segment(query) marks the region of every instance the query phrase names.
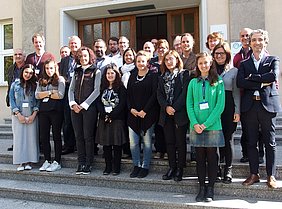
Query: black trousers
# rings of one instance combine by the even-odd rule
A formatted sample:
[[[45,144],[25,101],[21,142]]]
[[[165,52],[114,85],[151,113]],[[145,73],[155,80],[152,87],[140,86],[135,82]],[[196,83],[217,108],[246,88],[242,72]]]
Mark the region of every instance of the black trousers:
[[[243,118],[241,118],[241,121],[242,131],[240,143],[241,143],[242,153],[243,157],[248,157],[248,147],[247,147],[248,145],[245,127],[245,123]],[[264,157],[264,145],[262,135],[260,130],[259,132],[258,148],[259,150],[259,157]]]
[[[155,141],[154,145],[156,150],[156,152],[164,153],[168,152],[166,150],[166,145],[164,133],[163,127],[157,124],[156,124],[154,129],[155,137]]]
[[[249,111],[242,113],[243,120],[245,121],[245,125],[248,147],[248,154],[250,169],[251,174],[259,174],[259,155],[257,145],[259,138],[259,130],[261,130],[262,137],[266,152],[266,170],[268,176],[275,175],[276,168],[275,159],[276,144],[275,139],[275,133],[276,113],[271,113],[265,110],[265,109],[261,103],[261,101],[254,101],[253,105]]]
[[[96,129],[96,125],[94,128],[93,124],[97,124],[97,118],[98,116],[96,106],[93,104],[89,106],[88,110],[81,110],[78,114],[73,111],[71,113],[71,117],[75,135],[76,139],[77,152],[78,156],[78,163],[81,165],[92,165],[94,156],[94,144]]]
[[[104,155],[105,159],[106,167],[108,167],[112,168],[113,165],[113,168],[114,172],[119,172],[120,170],[121,161],[122,151],[122,146],[119,146],[115,145],[113,146],[103,146]]]
[[[58,111],[54,110],[52,111],[40,112],[39,117],[39,118],[40,140],[42,144],[42,147],[45,160],[51,161],[51,155],[50,134],[50,129],[52,126],[52,130],[53,138],[54,142],[55,156],[54,160],[60,163],[61,159],[62,146],[61,131],[63,120],[63,111]]]
[[[69,85],[66,85],[64,103],[64,117],[63,128],[64,146],[66,148],[74,148],[75,144],[76,144],[74,131],[73,128],[71,118],[71,110],[69,106],[68,96]]]
[[[213,187],[215,183],[218,169],[217,162],[217,148],[215,147],[195,147],[196,153],[196,163],[197,163],[196,167],[198,178],[198,179],[200,186],[204,186],[205,185],[206,171],[208,171],[208,177],[209,183],[208,181],[208,186]]]
[[[174,118],[167,118],[164,127],[163,127],[166,145],[169,163],[170,168],[184,168],[186,164],[186,149],[187,151],[186,145],[186,141],[187,125],[181,126],[178,127],[175,123]]]

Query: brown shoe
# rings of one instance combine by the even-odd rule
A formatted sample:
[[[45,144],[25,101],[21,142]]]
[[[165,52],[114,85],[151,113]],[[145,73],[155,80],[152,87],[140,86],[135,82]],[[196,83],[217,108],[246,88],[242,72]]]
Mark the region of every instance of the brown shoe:
[[[255,174],[251,174],[242,184],[245,186],[249,186],[260,181],[260,177],[258,173],[257,175]]]
[[[268,176],[267,179],[267,184],[269,188],[277,188],[277,185],[276,180],[274,176]]]

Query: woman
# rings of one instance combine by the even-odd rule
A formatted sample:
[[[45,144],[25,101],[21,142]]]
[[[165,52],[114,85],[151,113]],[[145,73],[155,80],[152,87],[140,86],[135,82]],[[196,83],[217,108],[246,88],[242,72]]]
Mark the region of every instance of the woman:
[[[134,70],[135,66],[136,52],[131,48],[127,48],[124,53],[123,56],[123,66],[120,67],[120,71],[122,76],[121,79],[125,87],[127,88],[128,79],[129,79],[132,70]]]
[[[101,91],[101,95],[98,100],[97,105],[99,113],[99,120],[96,137],[96,143],[103,145],[104,155],[106,167],[103,173],[105,175],[109,175],[112,171],[113,166],[113,175],[118,175],[120,172],[120,168],[122,152],[122,146],[126,141],[128,137],[127,135],[125,123],[126,115],[126,90],[121,80],[121,77],[116,65],[112,64],[105,67],[105,72],[102,78]],[[112,150],[114,154],[112,156]]]
[[[158,78],[156,73],[150,72],[148,66],[149,56],[147,52],[143,51],[138,51],[136,58],[136,63],[137,71],[135,71],[131,74],[129,79],[127,88],[128,92],[127,96],[128,100],[128,110],[129,108],[128,119],[130,146],[134,168],[130,176],[132,178],[136,177],[143,178],[147,176],[149,172],[149,168],[151,159],[152,149],[152,134],[158,115],[158,106],[156,96]],[[142,137],[144,145],[143,150],[143,161],[141,161],[140,145],[139,144]]]
[[[214,195],[214,185],[217,173],[217,147],[224,147],[224,139],[222,131],[221,121],[220,117],[225,105],[224,85],[222,80],[218,75],[215,68],[212,65],[212,58],[208,53],[204,52],[198,54],[196,58],[196,77],[191,80],[188,87],[187,99],[186,101],[188,114],[190,121],[190,140],[196,151],[196,167],[200,189],[195,201],[199,201],[212,202]],[[206,169],[208,168],[208,181],[207,188],[205,188]]]
[[[218,32],[213,32],[211,33],[207,36],[206,47],[210,50],[211,54],[215,46],[221,42],[225,41],[224,40],[222,34]]]
[[[39,159],[38,130],[37,115],[39,108],[39,102],[35,98],[36,80],[37,80],[34,69],[33,65],[28,64],[23,66],[23,68],[20,74],[20,79],[15,80],[12,84],[9,94],[9,99],[11,106],[12,114],[13,145],[13,164],[19,164],[17,171],[29,170],[33,169],[31,163],[37,163]]]
[[[224,83],[225,93],[225,108],[221,116],[222,126],[222,130],[224,135],[225,143],[225,147],[220,148],[220,159],[224,159],[225,161],[223,180],[224,183],[232,183],[232,147],[231,142],[232,144],[233,134],[236,129],[237,123],[240,119],[240,90],[241,89],[237,88],[236,82],[238,69],[230,67],[231,57],[231,51],[229,46],[227,42],[222,42],[215,46],[212,55],[216,65],[217,72],[222,78]]]
[[[62,146],[61,131],[63,120],[63,101],[65,90],[65,79],[59,75],[58,66],[56,62],[51,60],[47,60],[43,66],[43,70],[41,74],[41,77],[38,82],[35,94],[35,97],[41,101],[39,111],[40,111],[39,118],[40,141],[42,145],[45,161],[39,169],[41,171],[46,171],[53,172],[61,169],[61,158]],[[55,155],[53,162],[51,162],[51,156],[50,133],[50,129],[52,125],[52,130],[54,143]]]
[[[160,67],[163,61],[164,55],[169,49],[169,44],[167,40],[165,39],[159,39],[157,42],[156,46],[157,56],[152,58],[150,61],[149,69],[153,72],[158,73],[158,75],[161,75],[161,72]],[[164,138],[165,138],[164,135],[163,128],[158,124],[156,124],[155,127],[154,131],[155,133],[155,141],[154,145],[156,150],[156,154],[154,156],[155,159],[163,159],[161,158],[167,159],[166,148],[166,144]]]
[[[94,63],[95,61],[95,56],[93,52],[90,48],[86,47],[81,47],[77,53],[77,61],[78,65],[75,70],[74,75],[71,81],[68,95],[69,99],[69,104],[71,108],[71,117],[76,139],[77,150],[78,154],[78,165],[76,173],[77,175],[84,174],[86,175],[91,173],[91,167],[93,162],[94,154],[94,146],[95,130],[97,121],[97,117],[96,100],[100,93],[101,75],[101,71],[95,67]],[[93,123],[95,127],[93,130]]]
[[[161,107],[160,114],[159,124],[163,127],[166,144],[167,154],[168,152],[169,167],[170,167],[167,173],[162,176],[163,180],[168,180],[174,178],[175,181],[181,181],[183,174],[183,169],[186,163],[186,134],[188,126],[188,118],[185,106],[185,100],[187,91],[187,87],[189,82],[189,70],[183,70],[183,63],[181,59],[179,54],[174,50],[170,50],[164,54],[164,60],[161,66],[161,70],[162,74],[159,79],[159,82],[157,94],[158,101]]]
[[[120,69],[121,75],[121,79],[126,89],[130,75],[135,68],[136,54],[135,50],[131,48],[127,48],[124,53],[123,56],[123,67],[122,65]],[[131,154],[129,142],[128,129],[126,129],[126,142],[123,146],[123,153],[122,158],[126,159],[131,158]]]

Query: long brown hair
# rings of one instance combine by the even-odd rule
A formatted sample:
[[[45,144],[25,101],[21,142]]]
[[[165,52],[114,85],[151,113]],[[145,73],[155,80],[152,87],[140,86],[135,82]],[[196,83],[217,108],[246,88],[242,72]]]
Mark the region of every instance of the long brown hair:
[[[106,65],[105,70],[104,68],[104,72],[102,76],[101,85],[101,92],[102,92],[110,86],[110,84],[106,77],[107,72],[110,68],[111,69],[116,73],[116,76],[114,82],[113,81],[112,86],[113,90],[117,90],[119,87],[123,85],[122,81],[121,80],[121,75],[119,71],[117,66],[113,63],[111,64]]]
[[[20,73],[20,84],[22,88],[23,86],[23,89],[25,85],[25,90],[25,91],[28,96],[31,92],[35,91],[36,87],[36,85],[37,77],[35,73],[35,69],[33,65],[29,64],[25,64],[22,69]],[[26,69],[29,68],[33,70],[33,72],[32,76],[28,81],[24,80],[23,75],[25,69]]]
[[[48,85],[49,84],[51,84],[53,86],[58,86],[59,76],[59,72],[57,63],[54,61],[49,59],[45,61],[43,66],[43,70],[41,76],[41,78],[39,80],[39,85],[44,86],[44,87]],[[47,64],[54,62],[52,63],[54,63],[55,71],[55,72],[52,77],[49,77],[46,72],[46,69],[45,68]]]
[[[175,57],[178,61],[176,65],[176,68],[180,69],[179,70],[183,69],[183,62],[180,56],[177,51],[173,50],[168,50],[170,51],[167,51],[164,55],[162,63],[160,67],[161,74],[166,73],[164,72],[169,70],[168,69],[165,63],[165,60],[166,56],[171,55]]]
[[[210,58],[211,64],[208,76],[208,80],[209,80],[211,86],[218,81],[218,75],[213,61],[212,60],[211,54],[210,56],[207,52],[201,52],[196,55],[196,66],[195,77],[197,77],[197,78],[201,76],[201,73],[198,67],[198,60],[201,58],[207,57]]]

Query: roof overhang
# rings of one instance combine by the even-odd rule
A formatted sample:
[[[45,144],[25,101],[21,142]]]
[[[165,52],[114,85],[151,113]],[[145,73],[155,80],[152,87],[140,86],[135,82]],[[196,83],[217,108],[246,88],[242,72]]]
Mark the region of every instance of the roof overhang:
[[[112,17],[119,16],[144,14],[160,12],[168,10],[173,10],[191,7],[199,6],[201,0],[141,0],[108,0],[110,1],[101,2],[90,4],[83,5],[64,8],[61,10],[76,20],[86,20],[91,19]]]

